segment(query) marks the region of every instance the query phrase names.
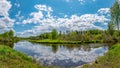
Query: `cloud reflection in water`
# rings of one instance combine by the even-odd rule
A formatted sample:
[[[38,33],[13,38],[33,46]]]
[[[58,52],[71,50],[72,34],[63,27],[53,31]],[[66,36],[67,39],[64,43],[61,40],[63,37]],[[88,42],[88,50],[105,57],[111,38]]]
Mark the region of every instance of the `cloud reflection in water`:
[[[68,45],[69,46],[64,46],[63,44],[61,45],[56,45],[58,46],[54,45],[53,46],[42,44],[34,44],[26,41],[22,41],[14,44],[14,49],[25,53],[30,56],[31,56],[36,59],[37,62],[39,63],[39,62],[43,64],[44,65],[50,66],[54,65],[55,66],[66,67],[77,66],[87,63],[95,61],[98,56],[103,56],[105,52],[109,51],[108,50],[108,46],[103,46],[103,44],[97,44],[83,45],[75,46],[76,44],[73,46],[72,47]],[[95,47],[96,46],[98,47]]]

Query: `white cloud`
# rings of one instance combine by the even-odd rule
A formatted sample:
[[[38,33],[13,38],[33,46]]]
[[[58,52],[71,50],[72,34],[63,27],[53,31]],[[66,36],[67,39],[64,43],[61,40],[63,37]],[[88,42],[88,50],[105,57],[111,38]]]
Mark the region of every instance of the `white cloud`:
[[[46,11],[50,12],[53,11],[51,7],[44,5],[35,5],[34,7],[40,11]]]
[[[9,10],[10,10],[12,6],[10,2],[6,0],[0,0],[0,17],[1,15],[0,20],[0,33],[1,33],[10,29],[12,29],[12,28],[14,24],[14,20],[10,18],[9,17]]]
[[[25,37],[34,36],[36,35],[36,32],[32,30],[26,30],[22,32],[17,32],[16,35],[21,37]]]
[[[20,22],[24,17],[25,16],[21,16],[21,11],[17,11],[19,12],[15,15],[16,19],[18,19]]]
[[[10,17],[2,17],[4,18],[0,18],[0,33],[4,33],[3,32],[8,30],[11,29],[12,29],[12,28],[14,24],[14,22],[13,24],[14,20],[9,18]]]
[[[102,8],[98,10],[98,13],[102,14],[106,14],[110,13],[110,8]]]
[[[9,16],[8,10],[9,11],[12,5],[11,5],[9,1],[5,0],[0,0],[0,16]]]
[[[85,3],[85,0],[78,0],[80,3],[81,4]]]
[[[48,18],[52,17],[51,14],[53,11],[51,7],[44,5],[35,5],[34,7],[39,11],[30,13],[30,17],[31,17],[33,18],[29,18],[25,20],[24,19],[22,23],[24,24],[31,23],[38,24],[36,23],[40,23],[45,20],[41,20],[46,17]],[[44,13],[43,14],[43,12],[44,12]]]
[[[102,26],[106,26],[108,20],[109,21],[109,19],[107,19],[104,15],[100,14],[102,15],[96,14],[84,14],[80,16],[76,15],[73,15],[69,17],[65,17],[61,18],[53,16],[52,13],[53,9],[51,7],[44,5],[35,5],[35,7],[38,11],[30,13],[30,18],[23,20],[21,24],[25,24],[24,25],[32,23],[37,24],[37,26],[35,26],[30,30],[25,30],[24,32],[20,32],[18,33],[19,35],[22,34],[21,36],[25,35],[29,36],[33,34],[34,35],[38,35],[38,34],[46,32],[50,32],[53,28],[57,29],[59,31],[74,30],[78,30],[78,31],[90,29],[99,29],[103,30],[104,28],[100,26],[97,26],[94,24],[98,23],[102,25]],[[98,9],[98,13],[102,13],[100,12],[104,11],[104,9],[100,9],[99,11]],[[47,14],[43,14],[43,12],[45,13]]]

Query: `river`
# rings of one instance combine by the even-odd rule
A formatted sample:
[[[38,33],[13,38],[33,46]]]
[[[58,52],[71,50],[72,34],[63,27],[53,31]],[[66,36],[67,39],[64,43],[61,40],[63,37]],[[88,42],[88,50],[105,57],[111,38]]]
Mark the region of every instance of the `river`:
[[[41,64],[45,66],[56,66],[60,68],[69,68],[79,66],[85,64],[90,63],[94,61],[99,57],[97,56],[103,56],[105,52],[106,53],[107,52],[109,48],[108,48],[107,44],[39,44],[33,43],[26,41],[19,41],[21,42],[14,43],[14,47],[13,48],[18,51],[22,52],[30,56],[39,64]]]

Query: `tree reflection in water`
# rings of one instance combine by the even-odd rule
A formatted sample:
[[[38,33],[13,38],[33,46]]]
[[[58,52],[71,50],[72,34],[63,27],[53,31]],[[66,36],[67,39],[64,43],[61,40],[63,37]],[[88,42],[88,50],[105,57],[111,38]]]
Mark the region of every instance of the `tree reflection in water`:
[[[69,50],[70,51],[72,51],[74,49],[85,51],[89,51],[87,52],[91,51],[91,48],[98,48],[102,46],[100,45],[105,46],[105,44],[43,44],[41,45],[47,46],[51,46],[52,48],[52,50],[55,54],[57,52],[59,48],[65,48]]]

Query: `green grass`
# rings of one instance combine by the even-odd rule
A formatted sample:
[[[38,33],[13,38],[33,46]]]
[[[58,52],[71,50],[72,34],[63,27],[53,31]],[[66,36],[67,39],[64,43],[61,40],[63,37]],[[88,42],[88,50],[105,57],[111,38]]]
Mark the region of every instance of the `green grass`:
[[[16,51],[11,48],[6,46],[0,45],[0,68],[42,68],[44,67],[40,66],[33,62],[32,58],[28,57],[27,55],[20,52]]]
[[[97,59],[94,63],[90,64],[87,64],[82,67],[83,68],[120,68],[120,44],[115,44],[117,45],[112,46],[109,51],[104,55],[106,56],[99,57],[98,60]]]
[[[41,43],[45,44],[43,43],[48,44],[75,44],[88,43],[101,43],[103,41],[97,41],[93,40],[89,41],[70,41],[58,40],[45,39],[43,40],[30,40],[28,41],[37,43]]]

